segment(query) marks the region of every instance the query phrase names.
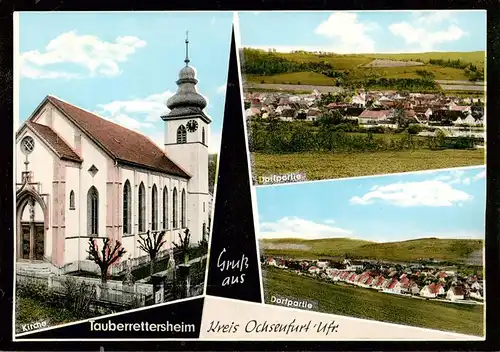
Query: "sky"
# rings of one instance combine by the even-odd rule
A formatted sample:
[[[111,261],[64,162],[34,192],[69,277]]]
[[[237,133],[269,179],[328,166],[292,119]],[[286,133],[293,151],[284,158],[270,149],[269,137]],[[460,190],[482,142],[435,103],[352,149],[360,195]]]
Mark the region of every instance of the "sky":
[[[242,46],[266,49],[272,48],[280,52],[288,52],[296,50],[336,52],[340,54],[351,53],[393,53],[447,51],[486,51],[486,11],[463,11],[435,10],[433,11],[404,11],[312,12],[243,12],[238,14],[241,40]]]
[[[451,169],[440,171],[423,172],[311,182],[274,186],[262,186],[256,187],[259,226],[259,238],[299,238],[308,239],[331,238],[347,238],[360,239],[378,242],[389,242],[431,237],[444,238],[485,239],[486,177],[485,166],[478,167]]]
[[[197,70],[198,90],[209,102],[205,111],[212,119],[209,147],[211,152],[219,152],[229,57],[233,14],[229,12],[182,13],[168,12],[110,12],[106,13],[60,12],[25,12],[19,14],[19,52],[16,59],[16,70],[19,75],[19,122],[24,122],[42,101],[46,95],[53,95],[148,136],[158,144],[163,147],[164,122],[159,117],[167,112],[166,100],[177,91],[178,72],[185,66],[185,34],[189,31],[189,49],[190,65]]]

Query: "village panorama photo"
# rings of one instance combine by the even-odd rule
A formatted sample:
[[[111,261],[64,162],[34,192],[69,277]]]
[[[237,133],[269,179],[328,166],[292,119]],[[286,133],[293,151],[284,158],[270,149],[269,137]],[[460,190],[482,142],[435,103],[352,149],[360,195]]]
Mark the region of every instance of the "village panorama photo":
[[[484,258],[486,191],[486,168],[480,166],[372,177],[365,177],[256,187],[259,227],[258,233],[264,300],[268,305],[286,301],[296,303],[308,302],[302,308],[321,312],[374,321],[373,328],[377,330],[377,322],[382,322],[455,333],[456,339],[467,340],[485,337],[485,287]],[[412,339],[411,332],[407,338]]]
[[[241,44],[239,50],[249,148],[255,185],[373,175],[466,166],[485,165],[485,104],[486,12],[477,10],[430,11],[286,12],[242,12],[238,13]]]
[[[213,196],[223,116],[232,24],[232,13],[101,12],[97,13],[73,12],[15,13],[16,123],[14,161],[16,202],[15,207],[15,336],[67,323],[203,294],[213,205]]]

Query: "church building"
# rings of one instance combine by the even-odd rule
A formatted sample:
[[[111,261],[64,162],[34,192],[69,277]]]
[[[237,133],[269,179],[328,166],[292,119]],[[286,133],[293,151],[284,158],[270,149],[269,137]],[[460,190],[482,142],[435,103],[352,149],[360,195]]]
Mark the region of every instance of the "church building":
[[[158,118],[164,120],[164,151],[146,136],[116,124],[84,109],[49,94],[17,131],[15,153],[16,207],[16,257],[18,262],[47,262],[58,268],[74,266],[88,258],[87,250],[89,237],[107,237],[121,242],[127,251],[125,257],[136,258],[147,255],[138,248],[138,237],[149,230],[166,230],[166,250],[187,227],[191,233],[191,241],[194,245],[208,236],[210,201],[208,174],[208,139],[211,120],[204,112],[207,102],[196,90],[197,81],[195,71],[189,64],[188,43],[186,39],[186,60],[177,80],[178,90],[167,102],[169,113]]]

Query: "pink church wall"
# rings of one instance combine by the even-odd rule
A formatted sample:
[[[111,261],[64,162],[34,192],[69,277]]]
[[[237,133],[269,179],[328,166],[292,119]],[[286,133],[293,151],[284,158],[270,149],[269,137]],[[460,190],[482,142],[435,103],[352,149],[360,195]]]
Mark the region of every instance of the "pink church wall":
[[[106,221],[106,233],[107,237],[116,240],[121,241],[122,237],[122,221],[121,217],[122,211],[122,193],[121,189],[122,187],[120,179],[120,168],[114,164],[114,161],[110,159],[108,162],[108,171],[107,173],[108,177],[106,189],[107,189],[107,198]]]
[[[52,222],[52,262],[57,266],[62,266],[64,262],[65,226],[65,208],[66,194],[65,189],[66,169],[64,164],[58,157],[54,157],[54,174],[52,198],[52,211],[53,215]]]

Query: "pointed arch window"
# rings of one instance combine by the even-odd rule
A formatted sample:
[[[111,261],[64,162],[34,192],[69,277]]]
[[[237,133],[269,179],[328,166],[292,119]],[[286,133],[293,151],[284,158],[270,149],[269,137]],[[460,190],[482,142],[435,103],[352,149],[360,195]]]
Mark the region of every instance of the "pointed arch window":
[[[177,142],[178,144],[182,144],[187,142],[187,136],[186,129],[184,125],[180,125],[177,130]]]
[[[181,226],[182,228],[186,228],[186,194],[185,189],[183,189],[181,195]]]
[[[131,197],[132,195],[130,182],[126,179],[123,190],[123,233],[126,234],[130,234],[132,231],[131,221],[132,217],[132,206],[131,208],[132,201]]]
[[[151,208],[151,229],[154,231],[158,229],[158,213],[157,215],[158,209],[158,202],[157,189],[156,185],[153,185],[151,196],[152,205]]]
[[[173,191],[172,202],[172,218],[173,228],[176,229],[178,228],[178,217],[177,219],[178,211],[177,193],[177,189],[174,187]]]
[[[163,194],[163,227],[164,229],[168,229],[169,228],[168,223],[168,191],[167,187],[164,187]]]
[[[87,194],[87,228],[88,234],[92,236],[96,235],[98,236],[99,212],[99,195],[97,190],[95,186],[91,186]]]
[[[202,127],[202,144],[206,144],[205,137],[205,129],[206,128]]]
[[[145,217],[146,209],[145,187],[141,181],[138,192],[138,228],[139,232],[145,232],[146,230],[146,215]]]
[[[75,208],[75,195],[73,190],[70,191],[69,200],[69,206],[70,210],[74,210]]]

